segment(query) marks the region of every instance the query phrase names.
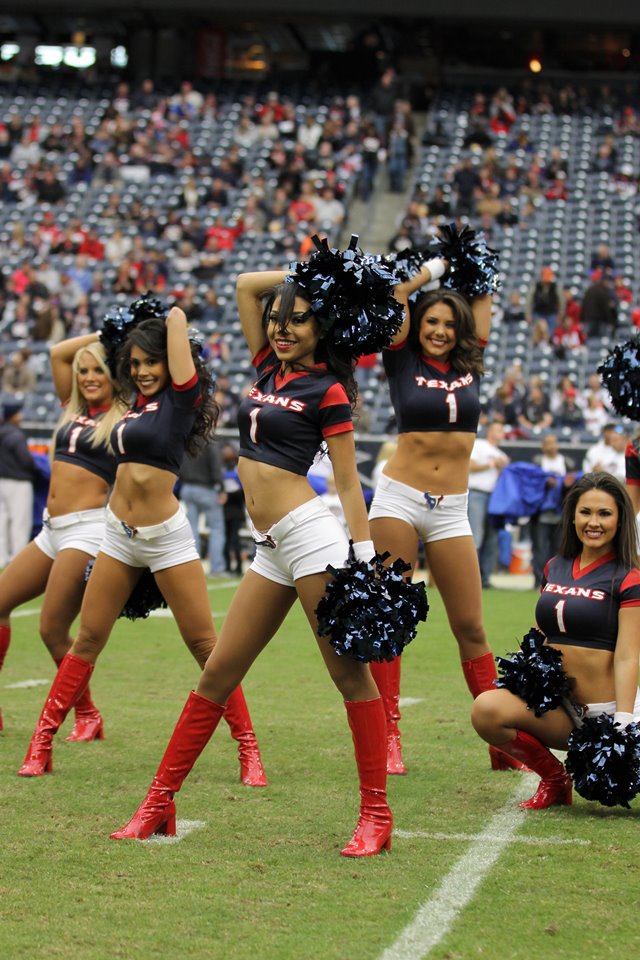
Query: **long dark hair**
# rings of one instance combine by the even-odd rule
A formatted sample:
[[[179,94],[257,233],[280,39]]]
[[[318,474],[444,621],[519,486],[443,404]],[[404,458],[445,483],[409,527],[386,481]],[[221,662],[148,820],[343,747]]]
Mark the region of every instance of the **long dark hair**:
[[[214,399],[215,382],[209,370],[202,359],[200,344],[190,339],[191,352],[199,382],[200,400],[195,421],[185,442],[185,451],[193,457],[212,437],[221,408]],[[119,351],[117,364],[119,381],[134,391],[136,387],[131,375],[130,362],[131,350],[133,346],[137,346],[153,359],[168,363],[167,334],[165,319],[154,317],[142,321],[132,329]]]
[[[601,490],[609,495],[615,500],[619,513],[617,530],[613,542],[619,563],[627,569],[640,567],[640,558],[638,554],[637,530],[635,513],[629,496],[623,484],[612,475],[606,472],[594,472],[585,474],[572,485],[567,494],[563,506],[562,529],[558,554],[566,558],[575,558],[581,553],[583,546],[576,533],[574,522],[578,501],[582,495],[591,490]]]
[[[408,340],[410,348],[417,353],[422,353],[419,336],[421,321],[425,313],[435,304],[443,303],[451,309],[455,322],[456,344],[448,356],[452,366],[457,372],[482,375],[484,371],[483,355],[478,342],[474,318],[469,302],[463,295],[452,290],[440,289],[429,291],[420,296],[411,310],[411,319]]]
[[[315,352],[315,363],[325,363],[328,369],[343,386],[352,407],[356,404],[358,389],[354,374],[355,361],[350,355],[336,349],[329,334],[319,340]],[[262,297],[264,307],[262,318],[263,327],[266,331],[273,305],[276,299],[281,299],[278,314],[278,329],[284,330],[294,311],[295,298],[299,297],[308,302],[304,289],[295,282],[284,282],[265,291]],[[295,364],[297,368],[317,375],[319,371],[301,364]]]

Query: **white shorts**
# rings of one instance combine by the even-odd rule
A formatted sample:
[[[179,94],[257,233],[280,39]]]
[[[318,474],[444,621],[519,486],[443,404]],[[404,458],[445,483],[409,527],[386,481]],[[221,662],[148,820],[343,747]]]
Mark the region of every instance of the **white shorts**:
[[[439,540],[472,535],[468,517],[468,493],[454,495],[432,496],[382,474],[376,488],[375,494],[369,512],[369,520],[381,518],[391,518],[403,520],[414,528],[423,542],[434,542]]]
[[[256,555],[249,568],[267,579],[286,586],[294,586],[296,580],[308,575],[324,572],[329,564],[336,568],[343,568],[347,562],[349,547],[349,540],[342,524],[329,510],[319,497],[303,504],[281,519],[264,534],[252,527],[253,538],[256,545]]]
[[[46,508],[43,513],[43,527],[34,539],[34,543],[47,557],[54,560],[60,551],[66,549],[74,549],[84,552],[95,559],[105,534],[105,508],[98,508],[63,515],[58,517],[50,517]]]
[[[597,717],[604,713],[608,715],[613,716],[616,711],[616,700],[603,703],[592,703],[586,704],[586,709],[582,717]],[[638,690],[635,701],[633,711],[634,718],[636,722],[640,720],[640,690]]]
[[[118,519],[107,506],[104,538],[100,546],[101,552],[131,567],[149,568],[152,573],[195,560],[200,559],[195,543],[191,527],[182,507],[168,520],[156,525],[137,528],[133,528]]]

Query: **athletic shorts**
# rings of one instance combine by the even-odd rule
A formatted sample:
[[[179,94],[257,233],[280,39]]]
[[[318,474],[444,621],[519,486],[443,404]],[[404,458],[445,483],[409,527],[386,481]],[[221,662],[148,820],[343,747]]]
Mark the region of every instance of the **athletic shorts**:
[[[107,506],[104,538],[100,546],[101,552],[131,567],[149,568],[152,573],[195,560],[200,559],[195,543],[191,527],[182,507],[169,519],[157,525],[135,528],[118,519]]]
[[[33,542],[48,557],[54,561],[60,551],[66,549],[75,549],[95,558],[105,534],[105,508],[98,508],[63,515],[56,517],[50,517],[46,508],[43,513],[43,525]]]
[[[472,536],[468,515],[468,493],[455,495],[433,496],[381,474],[369,512],[369,520],[381,518],[391,518],[403,520],[415,529],[422,541],[426,543],[455,537]]]
[[[348,559],[349,540],[342,524],[329,510],[319,497],[303,504],[281,519],[264,534],[252,527],[253,538],[256,545],[256,553],[250,569],[269,580],[287,586],[294,586],[296,580],[309,575],[324,572],[329,564],[338,569],[344,567]]]
[[[583,717],[597,717],[604,713],[608,715],[613,716],[616,711],[616,700],[603,703],[595,703],[585,704],[586,708]],[[640,690],[638,690],[635,701],[633,711],[634,718],[636,722],[640,721]]]

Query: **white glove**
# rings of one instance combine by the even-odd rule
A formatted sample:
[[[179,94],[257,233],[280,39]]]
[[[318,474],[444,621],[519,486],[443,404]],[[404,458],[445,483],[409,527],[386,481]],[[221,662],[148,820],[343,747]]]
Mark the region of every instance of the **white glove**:
[[[446,269],[446,263],[442,258],[436,257],[427,261],[422,265],[427,267],[430,273],[431,281],[439,280],[444,274]]]
[[[352,547],[356,560],[370,563],[373,559],[375,555],[375,548],[372,540],[353,543]]]
[[[628,712],[616,711],[614,714],[614,724],[618,725],[621,729],[626,730],[630,724],[634,722],[634,715]]]

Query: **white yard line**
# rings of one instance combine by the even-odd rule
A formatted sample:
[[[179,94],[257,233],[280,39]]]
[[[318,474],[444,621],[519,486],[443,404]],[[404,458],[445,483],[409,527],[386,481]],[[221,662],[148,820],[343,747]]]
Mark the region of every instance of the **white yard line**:
[[[4,685],[4,689],[17,689],[28,688],[46,685],[50,686],[52,681],[51,678],[43,679],[37,678],[39,679],[28,679],[24,681]]]
[[[425,702],[426,698],[400,697],[399,704],[401,708],[412,706],[419,703]]]
[[[406,839],[420,839],[467,842],[479,840],[480,834],[432,832],[393,830],[393,838]],[[591,841],[578,838],[540,837],[534,837],[526,835],[518,835],[511,838],[510,843],[519,843],[527,845],[590,845]],[[485,831],[482,835],[484,842],[499,842],[503,839],[499,835],[490,836]]]
[[[196,830],[204,828],[207,825],[205,821],[176,820],[176,835],[172,836],[154,835],[143,842],[147,844],[162,845],[176,844]]]
[[[422,960],[448,933],[466,906],[473,898],[481,882],[507,846],[513,841],[514,835],[525,821],[527,813],[518,807],[518,803],[531,795],[539,778],[530,774],[524,776],[506,803],[489,822],[484,830],[474,838],[469,850],[451,869],[432,896],[418,910],[414,918],[404,929],[393,944],[380,955],[380,960]]]

